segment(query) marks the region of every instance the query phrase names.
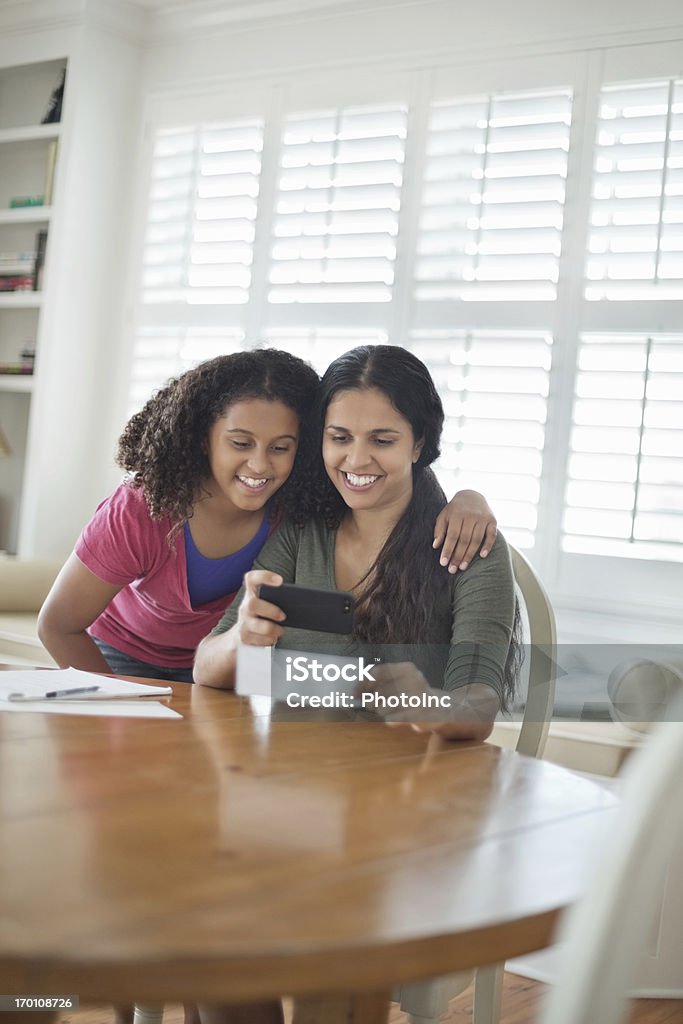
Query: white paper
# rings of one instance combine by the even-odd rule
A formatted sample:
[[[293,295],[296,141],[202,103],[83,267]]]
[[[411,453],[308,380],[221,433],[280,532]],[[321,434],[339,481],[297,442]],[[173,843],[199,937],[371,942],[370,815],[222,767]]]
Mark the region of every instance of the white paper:
[[[32,712],[95,716],[148,718],[183,718],[180,714],[172,708],[157,701],[135,699],[130,701],[122,700],[113,700],[108,702],[104,700],[61,700],[52,699],[43,701],[38,700],[29,702],[0,702],[0,715],[12,712]]]
[[[129,717],[160,718],[182,718],[180,714],[165,704],[147,699],[140,699],[142,695],[154,695],[165,696],[172,693],[171,687],[130,682],[70,668],[59,670],[12,670],[0,673],[0,712],[31,712]],[[77,697],[52,698],[43,700],[9,701],[9,694],[19,694],[38,697],[47,692],[76,688],[91,685],[100,687],[97,691]],[[131,700],[120,699],[129,695]]]
[[[121,695],[128,695],[135,697],[143,695],[158,696],[171,695],[172,687],[130,682],[72,668],[57,670],[12,670],[0,673],[0,701],[6,702],[12,692],[28,696],[39,696],[47,692],[91,686],[98,686],[98,691],[78,698],[81,703],[86,699],[104,699]],[[52,698],[63,700],[74,698]]]

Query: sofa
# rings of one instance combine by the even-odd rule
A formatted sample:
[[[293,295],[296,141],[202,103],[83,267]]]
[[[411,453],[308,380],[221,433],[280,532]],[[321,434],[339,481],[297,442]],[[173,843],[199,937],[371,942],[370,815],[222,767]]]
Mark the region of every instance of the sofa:
[[[37,614],[62,564],[58,561],[46,560],[26,560],[3,554],[0,558],[0,662],[11,665],[55,667],[55,662],[41,644],[37,634]]]

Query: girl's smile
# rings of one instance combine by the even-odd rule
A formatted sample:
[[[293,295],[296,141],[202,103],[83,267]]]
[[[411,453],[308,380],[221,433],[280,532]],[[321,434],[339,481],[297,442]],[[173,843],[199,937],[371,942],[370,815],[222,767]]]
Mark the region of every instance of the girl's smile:
[[[208,443],[208,455],[211,472],[207,485],[213,497],[220,497],[228,501],[231,505],[244,511],[259,510],[286,481],[292,470],[297,450],[299,427],[297,414],[283,403],[259,398],[234,402],[209,430]]]

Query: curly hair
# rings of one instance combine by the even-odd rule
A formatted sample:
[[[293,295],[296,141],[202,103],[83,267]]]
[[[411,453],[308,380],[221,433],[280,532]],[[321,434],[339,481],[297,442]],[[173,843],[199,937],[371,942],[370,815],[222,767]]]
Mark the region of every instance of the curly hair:
[[[447,500],[430,467],[440,453],[440,439],[444,418],[443,406],[427,367],[413,354],[397,346],[360,346],[336,359],[323,375],[314,419],[316,436],[320,437],[323,432],[327,407],[339,391],[375,388],[386,395],[394,407],[410,424],[415,439],[423,442],[419,458],[413,466],[413,489],[410,503],[383,546],[374,565],[365,580],[366,584],[356,606],[354,634],[358,640],[373,644],[417,644],[433,642],[431,608],[450,587],[451,579],[439,563],[439,552],[433,549],[430,532],[425,524],[433,522]],[[349,509],[332,483],[319,453],[311,465],[309,485],[303,491],[298,514],[320,515],[328,527],[336,529]],[[511,643],[504,672],[502,702],[505,709],[514,696],[521,655],[519,608],[516,601]]]
[[[293,473],[274,497],[274,514],[279,517],[295,511],[302,480],[308,478],[314,445],[310,418],[319,383],[318,375],[309,364],[286,352],[267,348],[220,356],[202,363],[169,382],[149,399],[142,409],[129,420],[118,442],[117,463],[131,474],[130,485],[142,489],[152,518],[167,516],[176,527],[191,516],[195,502],[211,472],[207,447],[209,430],[234,402],[252,398],[281,402],[297,414],[301,429]]]

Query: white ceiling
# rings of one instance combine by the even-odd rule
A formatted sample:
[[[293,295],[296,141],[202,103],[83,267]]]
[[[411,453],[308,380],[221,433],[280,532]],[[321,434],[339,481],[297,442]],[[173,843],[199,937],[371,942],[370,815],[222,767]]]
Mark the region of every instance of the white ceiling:
[[[108,0],[114,4],[136,8],[147,18],[148,32],[158,37],[183,35],[187,30],[212,31],[231,23],[264,23],[271,19],[274,23],[290,17],[303,18],[347,13],[362,16],[374,10],[424,7],[425,17],[429,17],[430,9],[447,8],[454,19],[466,24],[472,5],[466,0]],[[683,22],[683,6],[680,0],[649,0],[645,6],[641,0],[573,0],[570,23],[582,24],[582,19],[595,30],[606,31],[662,26],[680,26]],[[544,0],[517,0],[522,8],[539,12],[545,34],[552,34],[553,26],[562,33],[567,22],[566,13]],[[510,0],[489,0],[490,15],[493,25],[506,24]],[[0,0],[0,9],[7,1],[17,5],[17,0]]]

